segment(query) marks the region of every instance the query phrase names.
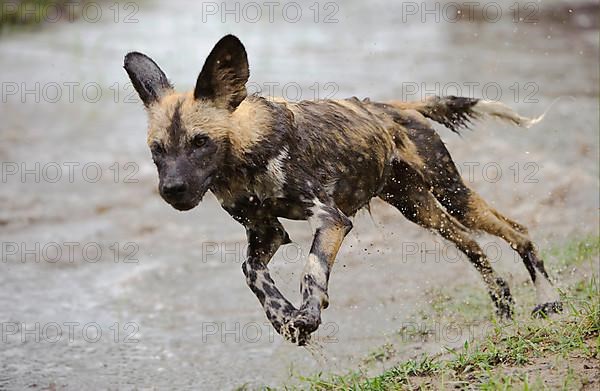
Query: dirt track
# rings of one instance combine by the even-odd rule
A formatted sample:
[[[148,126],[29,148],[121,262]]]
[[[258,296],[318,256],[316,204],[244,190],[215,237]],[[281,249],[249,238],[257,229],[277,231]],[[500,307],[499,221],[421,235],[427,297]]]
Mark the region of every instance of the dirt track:
[[[402,20],[400,10],[384,8],[382,3],[351,1],[339,6],[336,24],[315,23],[310,16],[294,24],[276,18],[275,23],[221,23],[220,16],[198,21],[200,3],[186,5],[174,2],[145,5],[136,15],[139,23],[114,23],[109,16],[100,22],[48,25],[42,33],[16,33],[0,41],[1,81],[27,85],[59,83],[64,95],[56,103],[13,94],[0,104],[0,155],[5,175],[0,186],[0,232],[3,253],[0,265],[0,321],[3,325],[0,347],[0,389],[29,387],[104,388],[232,388],[242,385],[281,384],[292,373],[353,369],[374,349],[395,338],[401,327],[415,323],[418,312],[430,307],[430,291],[452,292],[458,287],[472,285],[484,289],[475,270],[440,239],[404,220],[399,213],[380,202],[373,202],[372,215],[360,213],[338,257],[330,284],[331,307],[324,313],[320,336],[325,358],[317,360],[305,350],[286,343],[268,327],[259,304],[245,284],[241,269],[245,231],[219,208],[211,194],[191,213],[179,213],[167,206],[156,193],[156,175],[145,142],[145,115],[140,102],[130,102],[121,58],[129,50],[140,50],[153,56],[180,89],[191,88],[206,54],[220,36],[232,31],[246,43],[254,86],[277,82],[275,94],[282,94],[285,83],[298,83],[303,98],[312,99],[316,81],[321,98],[334,91],[334,97],[367,96],[379,100],[403,98],[420,99],[424,91],[445,92],[494,98],[495,82],[502,93],[501,100],[528,116],[541,113],[557,96],[571,96],[558,101],[543,123],[527,131],[492,123],[478,124],[461,138],[444,129],[439,130],[468,182],[499,210],[528,226],[539,247],[550,246],[582,233],[598,233],[598,84],[598,30],[567,27],[554,23],[421,23],[419,19]],[[298,299],[299,274],[310,243],[310,231],[304,223],[284,221],[295,243],[279,252],[270,267],[284,294]],[[504,242],[481,236],[497,267],[513,286],[527,282],[527,272]],[[462,342],[436,338],[427,343],[411,345],[398,354],[400,358]],[[83,93],[85,83],[97,83],[103,91],[97,103]],[[11,243],[34,250],[22,263],[23,248],[12,256]],[[70,103],[64,83],[80,82]],[[22,165],[39,173],[21,177]],[[10,328],[23,322],[32,334]],[[74,181],[69,181],[69,162],[80,163],[73,168]],[[56,341],[54,322],[59,325],[63,337]],[[53,184],[56,166],[63,177]],[[63,254],[55,260],[53,242]],[[488,307],[479,320],[488,319],[492,307]],[[469,83],[480,83],[470,95]],[[518,308],[521,317],[531,308]],[[103,255],[94,263],[98,247]],[[103,336],[93,343],[98,329]],[[20,172],[8,175],[15,166]],[[290,99],[297,93],[287,90]]]

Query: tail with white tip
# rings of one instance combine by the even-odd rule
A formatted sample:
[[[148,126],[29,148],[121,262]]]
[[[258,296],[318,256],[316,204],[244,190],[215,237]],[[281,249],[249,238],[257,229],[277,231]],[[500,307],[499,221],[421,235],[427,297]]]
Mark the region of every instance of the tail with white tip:
[[[427,99],[421,102],[390,102],[390,104],[399,109],[412,109],[417,111],[426,117],[443,125],[454,132],[458,133],[461,128],[468,128],[472,120],[481,119],[488,117],[504,121],[523,128],[529,128],[542,121],[550,107],[540,116],[531,118],[522,116],[506,105],[497,101],[450,96],[441,97],[435,96]]]

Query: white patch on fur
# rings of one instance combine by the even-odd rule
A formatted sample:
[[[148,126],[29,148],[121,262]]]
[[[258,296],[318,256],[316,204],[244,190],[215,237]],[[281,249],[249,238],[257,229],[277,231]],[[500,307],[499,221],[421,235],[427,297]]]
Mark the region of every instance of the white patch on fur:
[[[337,184],[337,180],[335,179],[331,179],[331,180],[324,183],[323,186],[323,187],[325,191],[328,195],[333,197],[334,193],[336,189]]]
[[[307,219],[310,225],[314,235],[319,228],[323,226],[322,221],[320,216],[327,213],[322,210],[325,206],[317,197],[312,200],[314,206],[310,208],[312,215]]]
[[[319,286],[326,286],[327,284],[325,272],[317,256],[313,253],[309,254],[307,263],[305,265],[303,275],[311,275]]]
[[[287,147],[284,147],[280,153],[276,157],[269,160],[266,166],[266,174],[256,178],[256,182],[254,187],[252,190],[258,197],[261,201],[273,197],[277,198],[283,196],[283,187],[286,182],[286,175],[284,169],[284,161],[289,158],[289,153]]]
[[[473,112],[478,115],[483,116],[490,116],[502,120],[510,122],[520,127],[529,128],[543,120],[550,107],[540,116],[533,118],[523,117],[506,105],[498,101],[480,100],[473,106]]]
[[[274,158],[269,160],[267,164],[267,171],[269,175],[276,184],[281,187],[285,184],[286,178],[284,167],[284,161],[289,158],[289,153],[287,147],[284,147],[278,156]]]
[[[560,301],[560,298],[558,293],[552,286],[548,280],[540,273],[536,269],[536,278],[535,283],[537,304],[542,304]]]

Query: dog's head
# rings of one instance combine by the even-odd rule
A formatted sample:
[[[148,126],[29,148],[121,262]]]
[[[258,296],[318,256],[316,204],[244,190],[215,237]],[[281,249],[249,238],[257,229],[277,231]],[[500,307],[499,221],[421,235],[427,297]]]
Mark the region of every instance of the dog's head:
[[[146,55],[135,52],[127,54],[125,58],[124,67],[147,110],[149,117],[148,143],[159,174],[159,191],[164,200],[178,210],[189,210],[196,206],[210,187],[219,169],[225,162],[230,144],[230,135],[236,120],[233,113],[247,96],[246,85],[249,75],[249,69],[245,48],[235,36],[227,35],[217,43],[207,58],[197,80],[194,91],[187,93],[176,93],[164,73],[154,61]]]

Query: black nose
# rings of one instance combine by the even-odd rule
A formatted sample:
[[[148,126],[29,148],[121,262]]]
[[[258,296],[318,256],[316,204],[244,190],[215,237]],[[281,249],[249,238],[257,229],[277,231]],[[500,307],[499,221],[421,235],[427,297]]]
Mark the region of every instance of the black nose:
[[[165,195],[172,196],[177,196],[182,194],[186,192],[188,188],[187,184],[183,182],[175,181],[177,182],[173,182],[165,183],[163,186],[163,192]]]

